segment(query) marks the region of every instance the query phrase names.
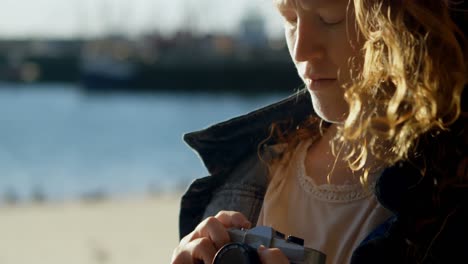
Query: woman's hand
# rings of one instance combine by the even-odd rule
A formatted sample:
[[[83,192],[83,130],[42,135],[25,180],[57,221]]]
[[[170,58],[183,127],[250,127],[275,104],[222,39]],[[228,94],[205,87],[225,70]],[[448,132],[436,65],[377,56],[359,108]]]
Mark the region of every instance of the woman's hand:
[[[174,251],[172,257],[172,264],[190,264],[203,262],[206,264],[211,264],[215,254],[220,248],[231,240],[227,231],[228,228],[250,228],[251,224],[244,215],[238,212],[230,211],[221,211],[215,216],[209,217],[203,221],[196,227],[194,231],[189,234],[182,239],[179,245]]]
[[[281,250],[277,248],[265,248],[264,246],[260,246],[257,250],[261,260],[262,264],[289,264],[290,262]]]

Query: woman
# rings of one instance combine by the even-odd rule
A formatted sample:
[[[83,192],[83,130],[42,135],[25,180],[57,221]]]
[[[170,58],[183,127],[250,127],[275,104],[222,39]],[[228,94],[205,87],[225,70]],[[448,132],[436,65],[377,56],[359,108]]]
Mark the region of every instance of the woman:
[[[280,102],[251,113],[185,136],[185,140],[200,154],[211,176],[195,181],[181,200],[180,234],[183,238],[173,254],[173,263],[210,263],[217,250],[230,241],[226,228],[249,228],[256,225],[272,226],[279,231],[304,238],[306,246],[323,251],[327,256],[327,263],[455,263],[468,261],[468,165],[465,103],[461,98],[467,79],[466,59],[467,55],[465,35],[457,26],[466,23],[466,2],[452,3],[441,0],[408,1],[372,0],[277,0],[275,4],[284,20],[286,38],[290,54],[307,89]],[[260,247],[258,250],[262,263],[288,263],[287,259],[279,249]]]

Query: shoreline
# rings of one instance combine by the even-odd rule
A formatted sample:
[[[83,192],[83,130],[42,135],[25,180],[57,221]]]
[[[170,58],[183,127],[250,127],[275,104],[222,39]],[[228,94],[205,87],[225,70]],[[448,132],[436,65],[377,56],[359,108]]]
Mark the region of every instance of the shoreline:
[[[6,205],[0,206],[0,233],[3,237],[0,241],[0,262],[6,264],[47,263],[51,264],[66,263],[88,264],[99,263],[169,263],[173,249],[178,245],[178,216],[181,193],[171,193],[152,196],[105,199],[96,201],[83,201],[79,200],[59,202],[27,203],[14,205]]]

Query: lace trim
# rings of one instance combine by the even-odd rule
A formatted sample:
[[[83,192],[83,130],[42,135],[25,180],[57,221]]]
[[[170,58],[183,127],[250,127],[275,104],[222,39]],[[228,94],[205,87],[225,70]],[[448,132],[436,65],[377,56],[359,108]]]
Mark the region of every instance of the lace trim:
[[[375,181],[370,183],[367,187],[363,187],[360,183],[356,184],[335,185],[331,184],[316,185],[312,178],[306,175],[305,164],[306,151],[308,147],[304,147],[301,151],[299,158],[297,160],[303,162],[299,162],[296,174],[300,185],[305,191],[313,196],[318,199],[329,202],[350,202],[362,199],[368,197],[373,194],[374,187]],[[305,144],[308,146],[310,144]]]

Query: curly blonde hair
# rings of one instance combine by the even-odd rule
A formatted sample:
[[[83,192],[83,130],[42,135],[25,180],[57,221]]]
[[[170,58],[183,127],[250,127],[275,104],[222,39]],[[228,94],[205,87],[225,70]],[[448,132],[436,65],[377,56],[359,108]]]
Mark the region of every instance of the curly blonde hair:
[[[400,160],[407,159],[418,138],[423,134],[433,129],[444,130],[459,117],[461,109],[461,94],[467,81],[466,56],[466,38],[450,17],[448,2],[439,0],[407,0],[354,0],[354,8],[357,24],[365,40],[364,47],[364,62],[359,75],[345,90],[345,98],[350,107],[349,114],[335,142],[346,143],[351,146],[351,151],[344,157],[348,162],[351,169],[358,170],[363,168],[370,153],[387,165],[391,165]]]

